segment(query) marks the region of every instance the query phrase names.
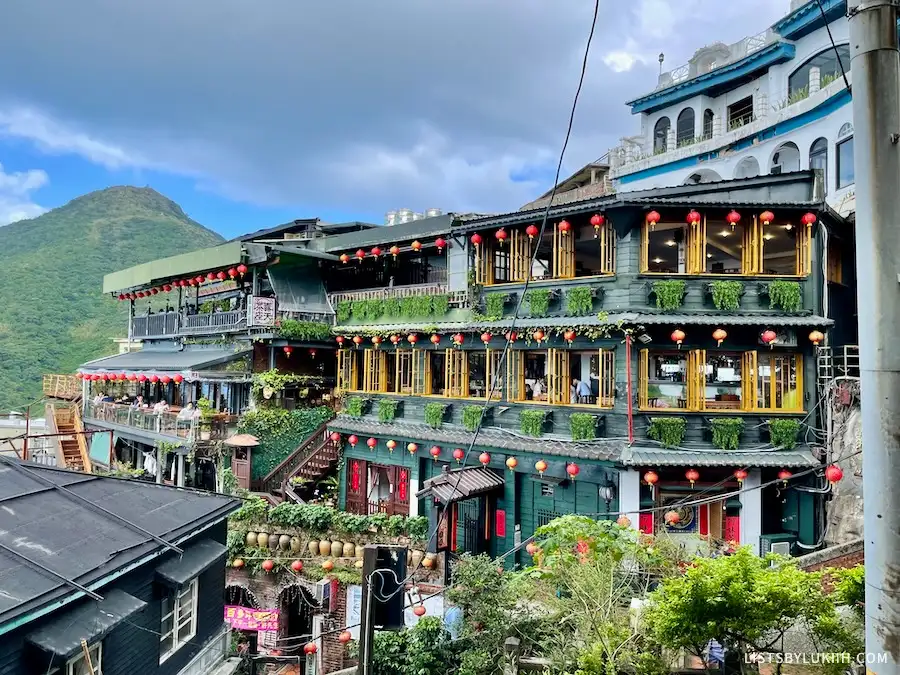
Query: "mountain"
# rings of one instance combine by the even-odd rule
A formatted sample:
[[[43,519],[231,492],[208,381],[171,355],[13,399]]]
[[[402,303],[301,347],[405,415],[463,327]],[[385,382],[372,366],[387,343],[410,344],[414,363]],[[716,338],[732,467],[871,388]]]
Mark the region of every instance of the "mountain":
[[[127,337],[127,312],[125,304],[102,294],[102,279],[105,274],[155,259],[215,245],[223,241],[222,237],[187,217],[179,206],[151,188],[113,187],[84,195],[34,219],[0,227],[0,415],[12,407],[20,407],[40,397],[43,373],[72,373],[82,362],[116,352],[112,337]]]

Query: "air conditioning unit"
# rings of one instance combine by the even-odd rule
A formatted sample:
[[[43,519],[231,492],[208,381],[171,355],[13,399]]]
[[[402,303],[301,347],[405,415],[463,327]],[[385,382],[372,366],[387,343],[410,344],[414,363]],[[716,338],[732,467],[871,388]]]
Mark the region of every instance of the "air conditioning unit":
[[[761,535],[760,540],[761,556],[770,553],[774,553],[782,555],[790,556],[794,544],[797,540],[797,535],[794,533],[782,533],[776,534]]]
[[[790,557],[791,553],[792,544],[789,542],[776,542],[771,545],[771,553],[772,553],[788,557]]]
[[[331,580],[326,578],[316,582],[315,589],[315,601],[324,609],[330,608],[331,592]]]

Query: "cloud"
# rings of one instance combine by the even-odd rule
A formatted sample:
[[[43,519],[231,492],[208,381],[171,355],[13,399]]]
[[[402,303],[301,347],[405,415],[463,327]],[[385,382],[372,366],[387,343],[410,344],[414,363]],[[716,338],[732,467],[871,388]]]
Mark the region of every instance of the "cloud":
[[[26,219],[35,217],[48,210],[30,200],[32,193],[47,184],[49,179],[46,173],[41,170],[31,170],[23,172],[6,173],[0,164],[0,226]]]
[[[395,0],[383,2],[300,3],[290,0],[248,3],[244,0],[159,0],[154,3],[118,3],[111,0],[37,0],[6,4],[0,24],[0,62],[20,64],[0,71],[0,134],[28,140],[47,153],[76,153],[108,168],[155,168],[193,177],[200,188],[256,204],[290,206],[311,217],[319,208],[373,214],[400,207],[493,211],[516,208],[551,186],[513,177],[553,174],[577,80],[592,7],[587,3],[562,11],[544,0],[458,0],[448,3]],[[603,1],[589,68],[563,172],[570,172],[604,154],[619,138],[640,128],[623,103],[656,87],[656,55],[665,49],[667,64],[685,62],[697,47],[714,40],[734,41],[765,26],[785,10],[785,0],[733,3],[716,0],[638,0],[628,9]]]

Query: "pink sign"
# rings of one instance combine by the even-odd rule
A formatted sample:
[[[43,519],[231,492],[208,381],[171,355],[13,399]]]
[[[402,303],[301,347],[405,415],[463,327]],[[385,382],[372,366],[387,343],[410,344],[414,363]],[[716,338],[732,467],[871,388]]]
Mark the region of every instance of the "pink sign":
[[[230,606],[226,605],[224,618],[235,630],[260,631],[278,631],[279,610],[260,610],[238,606]]]

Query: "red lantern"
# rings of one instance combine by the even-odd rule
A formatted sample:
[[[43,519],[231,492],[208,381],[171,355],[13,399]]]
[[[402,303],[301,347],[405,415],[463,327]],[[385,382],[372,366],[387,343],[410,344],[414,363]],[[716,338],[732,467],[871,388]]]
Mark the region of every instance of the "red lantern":
[[[418,339],[417,334],[411,334],[407,336],[407,340],[411,345],[415,345],[417,343]]]
[[[721,346],[722,342],[728,337],[726,331],[720,328],[715,330],[712,335],[713,339],[717,340],[717,345]]]
[[[288,345],[284,345],[283,350],[284,354],[289,358],[293,352],[293,348]]]
[[[352,639],[352,634],[348,631],[345,630],[340,633],[338,639],[341,644],[345,644],[349,643]]]
[[[178,285],[183,288],[189,285],[189,281],[183,279],[178,282]]]
[[[275,564],[271,559],[268,559],[263,561],[262,565],[262,569],[267,572],[271,572],[274,568]]]
[[[431,343],[436,346],[440,343],[441,337],[437,334],[432,334],[430,338]]]
[[[840,481],[843,477],[843,472],[841,468],[836,464],[832,464],[826,468],[825,472],[825,476],[828,481],[833,485]]]
[[[760,219],[763,225],[768,225],[773,221],[775,217],[773,213],[767,210],[760,215]]]
[[[580,472],[580,468],[577,464],[573,463],[569,463],[566,467],[566,471],[573,481],[575,480],[577,476]]]
[[[243,264],[239,264],[236,269],[242,279],[248,270],[247,266]]]
[[[511,343],[512,343],[516,341],[518,336],[516,332],[512,331],[513,332],[508,332],[503,336]]]
[[[441,452],[441,448],[437,446],[432,446],[429,452],[433,459],[433,461],[436,461],[438,457],[439,457]]]
[[[224,281],[227,277],[226,273],[224,271],[220,271],[216,274],[216,278],[220,281]]]
[[[814,224],[817,220],[816,215],[810,212],[808,212],[802,216],[801,221],[804,225],[810,226]]]
[[[564,332],[564,337],[565,341],[572,345],[576,337],[576,331],[569,329]]]
[[[80,380],[84,378],[85,376],[83,373],[79,372],[75,374],[76,378]]]
[[[212,272],[209,272],[206,277],[207,281],[214,281],[216,278],[216,274]]]
[[[726,221],[731,225],[733,230],[736,224],[740,222],[741,217],[739,213],[735,210],[731,210],[726,217]]]
[[[146,382],[148,378],[147,377],[145,374],[141,374],[137,376],[138,381],[144,383],[142,382]]]
[[[169,291],[170,293],[173,289],[172,285],[168,284],[166,284],[163,286],[163,290],[168,293]]]
[[[425,615],[426,614],[426,610],[425,606],[420,604],[415,607],[414,606],[413,612],[417,617],[421,617]]]
[[[357,436],[355,435],[350,435],[348,438],[348,443],[352,446],[350,447],[355,447],[357,444],[359,440]]]
[[[313,361],[316,357],[317,352],[315,348],[309,348],[308,352],[312,360],[313,358]]]
[[[453,452],[453,457],[459,464],[465,456],[465,452],[460,448],[456,448]]]
[[[484,344],[487,345],[491,342],[492,335],[486,332],[481,335],[481,339]]]
[[[810,341],[816,346],[818,346],[820,342],[824,340],[825,335],[821,332],[816,330],[810,333],[809,336]]]
[[[204,277],[202,276],[196,276],[194,280],[196,285],[201,285],[204,281]]]
[[[684,332],[679,329],[677,329],[671,333],[671,340],[677,344],[679,349],[683,342],[686,336]]]
[[[390,340],[396,347],[402,338],[399,335],[395,334],[390,336]]]
[[[417,240],[411,243],[411,249],[416,252],[418,252],[421,250],[422,246],[421,242]]]
[[[539,329],[533,333],[533,337],[539,344],[544,340],[545,336],[545,335],[544,331]]]
[[[155,296],[156,295],[160,292],[159,291],[157,288],[151,288],[150,290],[150,294]]]
[[[490,453],[484,452],[479,455],[479,461],[485,467],[490,464],[491,458]]]
[[[345,340],[346,339],[342,336],[336,336],[336,341],[339,346],[339,347],[343,347]]]
[[[370,250],[372,256],[376,258],[380,257],[382,253],[382,251],[377,245]]]
[[[389,251],[395,260],[400,252],[400,248],[398,246],[394,245],[390,247]]]
[[[525,231],[531,241],[539,234],[539,228],[533,224],[527,227]]]
[[[94,374],[90,376],[90,380],[93,381],[99,381],[100,379],[100,375],[98,374]]]
[[[690,483],[692,488],[697,480],[699,480],[699,472],[694,469],[688,469],[685,474],[685,476]]]
[[[533,557],[540,552],[540,548],[537,544],[533,542],[529,542],[526,546],[526,551],[529,555]]]
[[[671,510],[666,513],[664,518],[667,525],[672,526],[677,525],[681,519],[679,514],[675,510]]]
[[[643,478],[646,483],[652,487],[658,482],[659,478],[657,474],[653,471],[649,471],[644,474]]]
[[[136,295],[138,299],[144,298],[145,294],[143,291],[138,291]]]
[[[453,335],[451,339],[455,346],[459,347],[463,344],[465,337],[462,333],[458,333]]]
[[[167,385],[170,383],[171,379],[168,375],[164,375],[160,377],[160,381],[163,385]],[[124,380],[126,376],[125,376],[124,372],[123,374],[120,374],[119,378],[120,380]]]
[[[408,451],[411,455],[415,455],[417,453],[418,447],[416,443],[412,443],[412,442],[407,445],[407,449]]]
[[[345,264],[349,261],[350,257],[348,254],[341,254],[339,258],[342,263]]]
[[[232,279],[236,278],[238,274],[237,270],[234,268],[229,268],[228,272],[228,276]]]
[[[702,218],[701,214],[695,210],[692,209],[687,215],[686,220],[688,224],[695,225],[699,224],[701,222]]]
[[[482,243],[482,238],[480,234],[476,233],[474,233],[470,238],[471,243],[477,247]]]
[[[782,469],[777,476],[779,480],[783,481],[786,486],[788,481],[792,476],[792,472],[786,469]]]
[[[563,220],[558,223],[557,227],[559,232],[563,235],[567,235],[571,230],[571,225],[567,220]]]
[[[351,339],[357,347],[362,344],[363,340],[364,339],[360,336],[355,336]]]
[[[365,257],[365,251],[362,249],[358,249],[355,255],[359,262],[361,263]]]
[[[767,330],[762,333],[761,337],[761,341],[772,348],[777,339],[777,334],[771,330]]]
[[[653,210],[648,213],[646,217],[646,221],[651,225],[651,229],[658,223],[660,219],[660,215],[657,211]]]
[[[158,382],[159,381],[159,377],[156,375],[154,374],[149,377],[149,381],[154,384]]]
[[[496,239],[502,248],[503,243],[507,240],[508,234],[504,228],[500,228],[500,229],[496,231],[495,236]]]
[[[738,482],[740,486],[743,482],[749,475],[747,471],[743,469],[737,469],[733,475]]]
[[[291,564],[291,569],[295,572],[301,572],[303,568],[303,564],[302,561],[298,560],[294,560]]]
[[[388,440],[386,443],[386,447],[388,448],[390,453],[393,453],[394,449],[395,449],[397,444],[396,441],[392,440]]]
[[[373,451],[376,447],[378,442],[376,438],[372,437],[367,440],[367,446]]]
[[[545,461],[541,459],[535,463],[535,468],[538,472],[541,477],[543,474],[547,469],[548,465]]]
[[[604,225],[605,221],[604,215],[596,214],[591,217],[590,222],[594,229],[594,238],[598,238],[599,234],[599,229]]]
[[[125,294],[119,294],[118,296],[118,300],[120,301],[124,301],[126,298]]]
[[[517,466],[518,462],[516,458],[514,457],[508,457],[505,463],[506,465],[510,470],[510,471],[514,471]]]
[[[381,337],[377,335],[376,335],[371,338],[371,341],[376,348],[378,348],[382,341]]]
[[[341,438],[341,434],[340,433],[335,431],[330,434],[330,437],[331,441],[335,443],[340,442]]]
[[[314,642],[309,642],[304,646],[303,650],[306,655],[311,655],[315,654],[318,650],[317,646]]]
[[[626,515],[622,515],[617,518],[616,523],[620,526],[624,528],[629,528],[631,525],[631,521]]]
[[[443,238],[439,238],[435,240],[435,244],[439,253],[441,253],[446,246],[446,242]]]

